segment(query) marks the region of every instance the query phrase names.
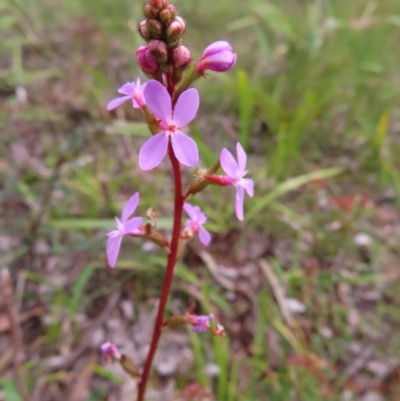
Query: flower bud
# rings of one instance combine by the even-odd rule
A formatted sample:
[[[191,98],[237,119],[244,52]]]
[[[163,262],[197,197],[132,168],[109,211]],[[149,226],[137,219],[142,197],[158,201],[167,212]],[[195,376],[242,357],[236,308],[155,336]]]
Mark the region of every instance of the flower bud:
[[[177,15],[176,9],[174,5],[170,4],[167,8],[167,11],[168,9],[171,15],[171,19],[175,19]]]
[[[150,52],[149,46],[145,45],[143,45],[138,48],[136,52],[136,59],[139,65],[145,73],[147,73],[153,76],[156,74],[158,66],[157,62],[152,56]]]
[[[232,48],[228,42],[224,41],[217,41],[208,46],[204,51],[200,60],[196,66],[196,72],[201,74],[206,70],[210,70],[218,72],[223,72],[228,70],[232,68],[236,61],[236,54],[232,53]]]
[[[152,6],[158,9],[159,10],[165,9],[169,5],[168,0],[148,0],[148,3]]]
[[[168,59],[168,49],[166,43],[160,40],[156,40],[154,39],[149,42],[149,50],[153,58],[159,63],[165,63]]]
[[[174,48],[181,45],[182,43],[182,38],[180,38],[173,41],[169,40],[167,41],[168,45],[170,48]]]
[[[151,38],[151,36],[147,27],[147,21],[145,20],[143,21],[141,21],[138,25],[138,31],[142,37],[142,38],[148,42]]]
[[[191,60],[191,56],[190,52],[188,48],[184,46],[179,46],[172,50],[172,64],[175,69],[185,68],[190,64]]]
[[[154,19],[158,17],[159,11],[158,9],[148,4],[144,8],[144,15],[146,19]]]
[[[160,21],[164,22],[162,23],[167,23],[171,20],[173,19],[171,12],[169,9],[170,8],[163,9],[165,10],[160,11],[159,16]]]
[[[104,364],[108,364],[112,362],[114,360],[118,360],[118,362],[121,358],[121,355],[117,347],[113,344],[109,342],[105,342],[107,343],[102,344],[100,348],[103,358],[103,362]]]
[[[162,34],[162,31],[163,27],[162,23],[155,19],[151,19],[147,21],[147,28],[152,38],[160,38]]]
[[[173,42],[182,37],[186,29],[186,23],[183,18],[177,16],[171,23],[168,27],[167,30],[167,36],[168,42]]]

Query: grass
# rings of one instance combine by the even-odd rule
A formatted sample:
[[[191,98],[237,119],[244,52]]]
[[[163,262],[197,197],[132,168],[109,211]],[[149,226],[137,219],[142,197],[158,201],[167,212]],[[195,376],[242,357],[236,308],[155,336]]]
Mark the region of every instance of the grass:
[[[178,378],[177,394],[194,381],[212,390],[219,401],[358,400],[369,392],[378,392],[384,400],[397,401],[395,366],[381,376],[367,365],[371,360],[389,366],[399,352],[398,239],[400,176],[398,43],[400,38],[400,3],[395,0],[344,2],[339,0],[311,1],[188,2],[179,0],[174,3],[189,25],[185,40],[196,59],[212,40],[228,38],[239,56],[236,68],[227,74],[213,74],[197,84],[202,97],[199,117],[191,129],[206,167],[214,163],[220,148],[240,141],[250,154],[249,168],[256,183],[256,196],[246,200],[245,225],[233,220],[233,194],[210,186],[196,201],[207,210],[214,243],[205,259],[195,244],[179,266],[174,296],[184,306],[196,293],[203,313],[214,312],[228,329],[227,339],[189,336],[195,359],[193,366]],[[0,209],[3,213],[1,264],[10,268],[17,283],[25,283],[21,297],[24,310],[40,300],[47,309],[38,332],[27,329],[27,354],[37,352],[41,359],[23,367],[28,389],[32,392],[41,380],[47,383],[50,399],[76,382],[49,370],[45,362],[62,350],[67,354],[77,347],[86,328],[81,319],[95,319],[111,292],[120,291],[132,303],[137,314],[149,309],[159,293],[164,255],[142,247],[140,240],[124,246],[118,271],[106,271],[103,236],[128,196],[138,189],[141,194],[140,213],[153,205],[160,217],[160,229],[168,229],[171,193],[164,168],[148,176],[137,168],[137,154],[145,132],[139,113],[124,107],[111,117],[104,108],[122,82],[134,79],[139,72],[134,62],[134,49],[142,43],[135,31],[143,3],[120,0],[83,1],[0,0],[0,74],[1,178]],[[118,394],[118,377],[96,364],[87,386],[87,400],[107,400],[107,393]],[[290,299],[297,299],[305,308],[305,313],[293,313],[294,327],[285,320],[274,287],[257,264],[260,258],[268,262],[279,289]],[[18,401],[17,387],[0,356],[0,399]],[[358,234],[368,234],[369,246],[359,246],[354,242]],[[231,267],[225,276],[216,276],[213,264]],[[215,364],[219,369],[218,377],[205,374]],[[363,351],[370,350],[369,359],[362,361]]]

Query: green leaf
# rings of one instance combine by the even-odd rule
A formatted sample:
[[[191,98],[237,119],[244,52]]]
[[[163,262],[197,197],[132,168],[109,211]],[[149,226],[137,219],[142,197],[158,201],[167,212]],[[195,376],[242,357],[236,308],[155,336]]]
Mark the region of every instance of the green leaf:
[[[77,313],[82,302],[82,298],[84,294],[84,290],[86,286],[93,274],[94,269],[88,266],[86,266],[78,277],[74,284],[72,291],[72,297],[71,308],[72,312]]]
[[[15,383],[13,380],[6,381],[3,387],[4,393],[4,400],[7,401],[22,401],[22,400],[21,396],[20,396]]]

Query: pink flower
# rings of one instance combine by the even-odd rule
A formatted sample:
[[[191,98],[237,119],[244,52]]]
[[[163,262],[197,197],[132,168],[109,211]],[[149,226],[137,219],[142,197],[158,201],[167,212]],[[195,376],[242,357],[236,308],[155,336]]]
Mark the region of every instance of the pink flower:
[[[117,347],[113,344],[109,342],[105,342],[107,343],[102,344],[100,348],[100,349],[102,353],[103,361],[104,365],[112,362],[112,360],[119,360],[121,359],[121,355]]]
[[[218,72],[223,72],[228,70],[232,68],[236,62],[237,55],[232,52],[232,48],[228,42],[224,41],[217,41],[208,46],[204,51],[201,58],[196,66],[196,70],[198,73],[202,73],[206,70],[210,70]]]
[[[198,333],[207,331],[210,326],[210,322],[209,324],[210,319],[214,319],[214,314],[209,314],[211,315],[191,315],[192,319],[191,325],[192,324],[193,326],[192,331]]]
[[[225,335],[225,331],[223,326],[219,324],[215,323],[214,326],[216,327],[211,327],[210,320],[214,320],[215,318],[214,314],[204,315],[194,315],[187,312],[184,316],[187,322],[188,323],[193,326],[192,331],[196,333],[206,332],[207,331],[213,335],[223,336]]]
[[[179,129],[187,125],[192,121],[196,114],[199,106],[199,95],[197,90],[193,88],[184,91],[179,97],[174,109],[172,109],[172,105],[171,98],[165,87],[157,81],[151,79],[146,85],[144,92],[146,103],[151,112],[160,120],[159,125],[161,132],[151,137],[145,142],[140,150],[139,157],[139,166],[144,170],[150,170],[159,165],[167,152],[169,141],[171,141],[172,147],[176,157],[181,164],[188,166],[195,166],[198,162],[198,149],[196,143]]]
[[[145,100],[143,94],[144,89],[147,83],[141,85],[139,77],[136,82],[137,83],[129,82],[118,89],[118,92],[124,95],[123,97],[116,98],[109,102],[107,106],[107,110],[110,111],[118,107],[125,102],[132,99],[132,106],[135,108],[142,108],[145,104]]]
[[[129,218],[134,212],[137,207],[139,200],[139,193],[135,193],[128,201],[124,207],[122,213],[121,220],[116,217],[116,230],[107,233],[108,238],[107,243],[107,249],[106,251],[108,263],[111,268],[115,267],[119,252],[123,236],[128,235],[138,235],[143,234],[139,227],[141,225],[143,218],[141,217]]]
[[[252,179],[243,178],[248,172],[246,169],[247,156],[243,148],[239,142],[236,146],[237,156],[237,163],[232,155],[226,148],[222,149],[220,156],[220,161],[222,168],[227,175],[222,177],[222,181],[224,185],[232,185],[236,187],[235,209],[237,218],[242,221],[243,219],[243,212],[244,192],[246,191],[249,196],[253,198],[254,192],[254,183]]]
[[[207,220],[206,216],[201,210],[199,206],[193,206],[188,203],[184,203],[184,209],[190,218],[186,223],[186,228],[184,228],[194,234],[198,232],[200,241],[207,247],[211,241],[211,236],[209,232],[202,226]]]

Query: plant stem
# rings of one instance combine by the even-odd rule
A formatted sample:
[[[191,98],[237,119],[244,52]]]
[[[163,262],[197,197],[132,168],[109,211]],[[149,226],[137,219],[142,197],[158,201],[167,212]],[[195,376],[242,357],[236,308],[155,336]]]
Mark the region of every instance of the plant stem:
[[[144,397],[147,383],[155,353],[161,336],[164,319],[164,314],[168,299],[176,262],[181,228],[183,208],[182,180],[180,166],[173,151],[171,144],[170,143],[168,151],[173,170],[175,190],[174,205],[174,215],[172,235],[170,250],[167,263],[162,290],[159,306],[155,322],[150,348],[144,367],[139,385],[137,401],[144,401]]]

